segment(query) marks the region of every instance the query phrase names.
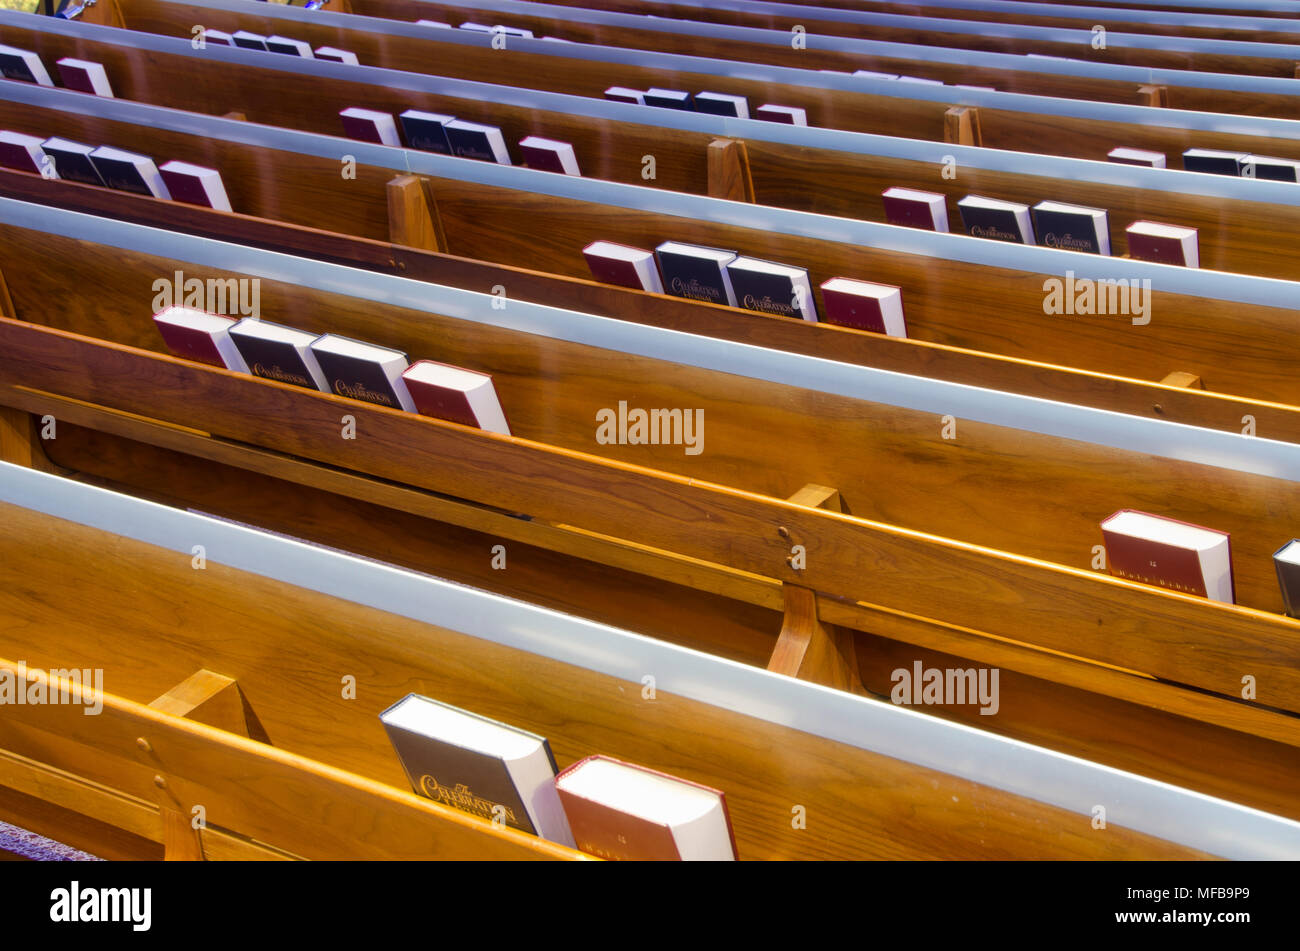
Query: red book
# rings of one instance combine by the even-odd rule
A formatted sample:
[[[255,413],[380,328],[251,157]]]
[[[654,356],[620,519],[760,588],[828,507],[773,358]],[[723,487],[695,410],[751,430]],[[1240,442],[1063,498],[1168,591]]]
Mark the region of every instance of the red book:
[[[597,241],[584,248],[583,253],[594,278],[600,282],[657,293],[664,293],[653,252],[630,247],[607,241]]]
[[[758,107],[755,111],[755,118],[799,126],[807,126],[806,111],[802,108],[769,104],[765,104]]]
[[[1190,267],[1199,267],[1198,229],[1145,221],[1133,222],[1126,230],[1130,256],[1135,259],[1158,263]]]
[[[821,284],[825,309],[825,322],[898,337],[907,337],[900,287],[844,278],[836,278]]]
[[[401,374],[417,410],[420,414],[505,435],[511,434],[490,375],[429,360],[420,360]]]
[[[401,142],[393,114],[353,107],[343,110],[339,113],[346,135],[357,140],[401,148]]]
[[[66,88],[113,99],[113,93],[104,66],[100,63],[72,58],[62,58],[56,63],[62,82]]]
[[[585,758],[558,774],[554,781],[578,848],[591,854],[614,860],[667,861],[730,861],[738,857],[724,792],[643,767],[598,755]]]
[[[172,199],[224,211],[232,210],[219,173],[216,169],[199,166],[173,160],[159,167],[159,171]]]
[[[520,141],[519,146],[529,168],[548,171],[575,176],[581,176],[573,146],[569,143],[529,135]]]
[[[33,136],[11,131],[0,131],[0,166],[13,169],[41,174],[45,154],[42,147],[44,139],[38,136]]]
[[[1227,603],[1234,603],[1234,589],[1229,534],[1189,523],[1132,510],[1120,510],[1101,523],[1109,571],[1114,576]]]
[[[946,198],[943,194],[897,187],[883,191],[882,198],[887,221],[892,225],[918,228],[939,232],[949,232]]]
[[[176,356],[240,372],[248,372],[247,366],[228,331],[238,322],[231,318],[181,306],[172,306],[154,315],[154,320],[165,343]]]

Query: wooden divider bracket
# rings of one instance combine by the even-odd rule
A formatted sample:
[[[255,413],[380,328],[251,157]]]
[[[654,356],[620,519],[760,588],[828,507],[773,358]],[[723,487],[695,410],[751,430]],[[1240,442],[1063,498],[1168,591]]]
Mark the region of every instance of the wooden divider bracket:
[[[973,107],[954,106],[947,109],[944,114],[944,141],[955,144],[975,146],[982,146],[982,136],[978,109]]]
[[[708,149],[708,193],[710,197],[736,201],[755,202],[755,195],[746,146],[743,141],[725,138],[717,138],[710,142]]]
[[[446,252],[446,244],[439,220],[436,207],[423,179],[416,175],[404,174],[396,177],[387,183],[390,240],[396,244],[436,252]]]
[[[1138,87],[1138,97],[1140,105],[1163,108],[1168,108],[1168,91],[1167,86],[1148,84]]]

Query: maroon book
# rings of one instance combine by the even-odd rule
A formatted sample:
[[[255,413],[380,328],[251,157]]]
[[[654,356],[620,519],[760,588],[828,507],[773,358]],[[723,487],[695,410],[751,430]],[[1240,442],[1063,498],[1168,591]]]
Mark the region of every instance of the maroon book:
[[[394,117],[389,113],[352,107],[339,112],[345,133],[352,139],[395,147],[401,147],[401,142]]]
[[[172,199],[224,211],[232,210],[219,173],[216,169],[209,168],[171,160],[158,168]]]
[[[42,148],[44,138],[11,131],[0,131],[0,166],[13,169],[41,174],[41,163],[45,154]]]
[[[596,241],[584,248],[583,253],[594,278],[599,282],[658,293],[664,293],[653,252],[606,241]]]
[[[1158,263],[1189,267],[1199,267],[1198,229],[1145,221],[1138,221],[1129,226],[1126,231],[1130,256],[1135,259]]]
[[[882,196],[886,218],[891,225],[911,227],[940,232],[948,232],[946,196],[942,194],[905,188],[894,187],[885,191]]]
[[[821,284],[826,322],[896,337],[907,337],[900,287],[844,278],[836,278]]]
[[[570,143],[533,136],[528,136],[521,140],[519,145],[525,161],[529,168],[576,176],[581,176],[573,147]]]
[[[402,375],[418,413],[428,416],[504,435],[511,434],[490,375],[430,360],[421,360],[411,365]]]
[[[63,57],[56,63],[62,82],[66,88],[86,93],[112,98],[113,94],[104,66],[96,62]]]
[[[1133,510],[1120,510],[1101,523],[1108,568],[1113,576],[1228,603],[1235,601],[1229,534],[1190,523]]]
[[[738,855],[724,792],[706,786],[599,754],[580,760],[557,775],[554,782],[578,849],[611,860],[662,861],[696,860],[701,861],[735,860]]]
[[[244,361],[229,334],[229,330],[238,322],[231,318],[185,307],[173,306],[155,314],[154,320],[165,343],[176,356],[240,372],[248,372]]]
[[[755,118],[787,124],[802,126],[807,126],[806,111],[800,107],[793,107],[770,104],[765,104],[758,107],[755,111]]]

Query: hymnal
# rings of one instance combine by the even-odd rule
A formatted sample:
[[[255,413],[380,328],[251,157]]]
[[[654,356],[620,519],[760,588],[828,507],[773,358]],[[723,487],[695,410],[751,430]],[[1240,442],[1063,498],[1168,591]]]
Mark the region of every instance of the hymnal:
[[[1292,540],[1276,552],[1273,557],[1287,615],[1293,617],[1300,617],[1300,540]]]
[[[211,29],[204,29],[202,36],[205,44],[210,43],[219,45],[234,46],[233,37],[228,33],[223,31]]]
[[[575,844],[554,783],[557,767],[546,738],[417,694],[409,694],[379,715],[415,792],[453,808],[570,846]]]
[[[1112,162],[1162,169],[1166,168],[1166,157],[1164,153],[1125,147],[1118,147],[1111,150],[1108,154],[1108,160]]]
[[[42,149],[52,161],[54,169],[59,178],[103,187],[104,182],[89,155],[94,151],[94,147],[53,136],[42,143]]]
[[[969,195],[956,202],[967,234],[977,237],[1032,245],[1036,243],[1028,205]]]
[[[664,293],[653,252],[604,241],[597,241],[584,248],[583,253],[594,278],[602,282],[657,293]]]
[[[345,64],[355,65],[359,65],[358,59],[355,53],[337,48],[327,46],[316,48],[314,52],[314,58],[337,62]]]
[[[615,101],[641,105],[645,105],[645,92],[624,87],[615,86],[607,88],[604,92],[605,98]]]
[[[327,334],[313,341],[311,348],[329,384],[329,391],[338,395],[410,412],[417,411],[401,375],[410,365],[406,354],[396,350],[353,340],[333,334]]]
[[[736,301],[744,309],[817,322],[817,312],[808,273],[805,269],[739,255],[726,266]]]
[[[885,80],[896,80],[900,78],[898,74],[887,73],[867,70],[855,70],[852,75],[856,77]]]
[[[292,55],[310,59],[315,58],[311,46],[306,42],[285,37],[274,35],[266,38],[265,43],[266,47],[269,52]]]
[[[354,139],[388,146],[401,147],[401,142],[393,116],[389,113],[352,107],[339,112],[346,135]]]
[[[511,435],[491,375],[429,360],[421,360],[411,365],[403,376],[417,410],[420,414],[504,435]]]
[[[1133,222],[1127,229],[1129,254],[1132,258],[1157,263],[1199,268],[1198,229],[1145,221]]]
[[[644,104],[649,105],[688,111],[693,110],[693,100],[691,95],[687,92],[657,88],[652,87],[644,92]]]
[[[798,126],[807,126],[806,112],[804,108],[765,104],[755,110],[755,118]]]
[[[54,86],[38,54],[37,53],[0,44],[0,73],[4,78],[34,83],[45,86]]]
[[[10,131],[0,131],[0,166],[13,169],[41,174],[46,161],[45,153],[42,147],[43,138]]]
[[[170,193],[154,161],[150,157],[105,146],[90,151],[89,157],[107,187],[170,200]]]
[[[444,124],[452,151],[455,156],[496,162],[505,165],[512,165],[501,130],[497,127],[460,120],[454,120]]]
[[[436,21],[425,19],[416,20],[416,25],[422,25],[427,27],[443,29],[453,29],[452,24],[440,21]]]
[[[446,124],[454,120],[454,115],[438,114],[409,109],[399,116],[407,144],[414,149],[442,154],[452,154],[451,146],[446,129]]]
[[[521,140],[519,145],[525,161],[530,168],[560,173],[575,176],[581,176],[573,146],[570,143],[533,136],[528,136]]]
[[[311,347],[318,335],[254,318],[244,318],[231,328],[230,335],[252,375],[309,389],[330,392],[330,386]]]
[[[248,31],[241,30],[231,34],[231,38],[233,45],[242,48],[267,51],[266,36]]]
[[[708,92],[702,92],[695,95],[694,100],[695,111],[702,113],[713,114],[746,119],[750,118],[747,98],[742,96]]]
[[[173,306],[155,314],[153,318],[165,344],[176,356],[243,373],[249,372],[247,366],[230,335],[230,330],[237,324],[233,318],[209,313],[192,308]]]
[[[1183,154],[1183,164],[1186,171],[1235,176],[1240,176],[1244,161],[1249,157],[1247,153],[1200,149],[1188,149]]]
[[[1243,165],[1242,173],[1243,177],[1251,177],[1261,180],[1292,182],[1300,182],[1300,163],[1294,160],[1256,155],[1248,155]]]
[[[555,784],[578,849],[606,859],[654,861],[731,861],[739,858],[724,792],[716,789],[633,764],[600,755],[584,758],[558,774]]]
[[[95,62],[65,57],[56,62],[61,79],[65,87],[71,89],[108,98],[114,97],[104,66]]]
[[[735,252],[675,242],[666,242],[655,248],[666,292],[672,295],[724,305],[737,306],[736,298],[728,275],[727,266],[737,256]]]
[[[907,337],[900,287],[844,278],[836,278],[821,284],[826,322],[896,337]]]
[[[1132,510],[1121,510],[1101,523],[1110,573],[1115,576],[1228,603],[1234,603],[1234,591],[1229,534],[1172,519]]]
[[[887,221],[893,225],[919,228],[939,232],[949,232],[945,194],[898,187],[891,187],[881,194]]]
[[[1042,201],[1033,208],[1034,226],[1040,243],[1045,246],[1064,250],[1109,255],[1110,251],[1108,216],[1106,210],[1050,201]]]
[[[173,200],[225,211],[233,211],[218,170],[173,160],[159,167],[159,172]]]
[[[494,32],[494,28],[490,26],[473,22],[465,22],[459,25],[459,29],[477,32],[490,33]]]
[[[500,25],[493,26],[493,31],[503,33],[510,36],[530,39],[535,38],[533,32],[529,30]]]
[[[900,83],[908,83],[932,85],[945,85],[942,81],[933,79],[909,76],[903,75],[896,77]]]

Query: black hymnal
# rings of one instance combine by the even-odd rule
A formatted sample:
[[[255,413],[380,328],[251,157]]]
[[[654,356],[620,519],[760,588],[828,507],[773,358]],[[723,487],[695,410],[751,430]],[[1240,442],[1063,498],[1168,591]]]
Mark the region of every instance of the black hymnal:
[[[1300,162],[1293,160],[1256,155],[1249,155],[1243,165],[1242,173],[1243,177],[1250,177],[1261,180],[1292,182],[1300,182]]]
[[[330,387],[315,356],[310,348],[318,335],[254,318],[244,318],[230,328],[229,334],[252,375],[310,389],[330,392]]]
[[[142,155],[108,147],[99,147],[90,152],[89,157],[105,185],[111,188],[170,200],[170,193],[152,158]]]
[[[747,99],[742,96],[708,92],[701,92],[694,97],[694,107],[696,112],[748,119],[750,116]]]
[[[962,220],[968,234],[977,237],[1031,245],[1036,244],[1028,206],[1021,204],[976,196],[966,196],[957,202]]]
[[[1274,562],[1287,614],[1292,617],[1300,617],[1300,540],[1291,540],[1274,554]]]
[[[455,156],[496,162],[503,165],[512,165],[501,130],[497,127],[460,120],[452,120],[444,126],[452,152]]]
[[[266,49],[270,52],[298,56],[303,58],[314,59],[312,47],[306,42],[276,35],[267,37],[265,42]]]
[[[694,110],[692,96],[687,92],[657,88],[650,88],[644,92],[644,103],[649,105],[688,111]]]
[[[241,30],[230,35],[235,46],[243,48],[264,51],[268,50],[267,44],[265,36],[247,31]]]
[[[407,110],[399,115],[405,138],[409,146],[414,149],[442,154],[452,154],[452,149],[445,126],[455,118],[451,115],[437,114],[415,110]]]
[[[74,141],[53,137],[42,142],[42,149],[52,160],[58,177],[67,180],[100,186],[105,184],[90,157],[95,148]]]
[[[806,269],[740,256],[726,265],[737,304],[744,309],[816,322],[817,316],[811,284]]]
[[[1110,246],[1107,214],[1105,210],[1056,202],[1044,201],[1033,207],[1034,223],[1039,242],[1045,246],[1064,250],[1109,255]]]
[[[416,407],[401,376],[410,365],[406,354],[396,350],[353,340],[332,334],[327,334],[313,341],[311,348],[329,385],[329,390],[337,395],[416,413]]]
[[[38,54],[33,52],[12,47],[0,45],[0,73],[4,78],[34,83],[45,86],[54,86]]]
[[[1243,163],[1249,156],[1245,153],[1198,149],[1188,149],[1183,154],[1183,164],[1186,171],[1235,176],[1240,176]]]
[[[726,266],[737,257],[735,252],[675,242],[666,242],[655,248],[666,292],[675,296],[736,307],[737,302]]]
[[[571,846],[575,845],[553,780],[558,769],[546,738],[417,694],[410,694],[379,715],[414,790],[419,794],[480,817]]]

